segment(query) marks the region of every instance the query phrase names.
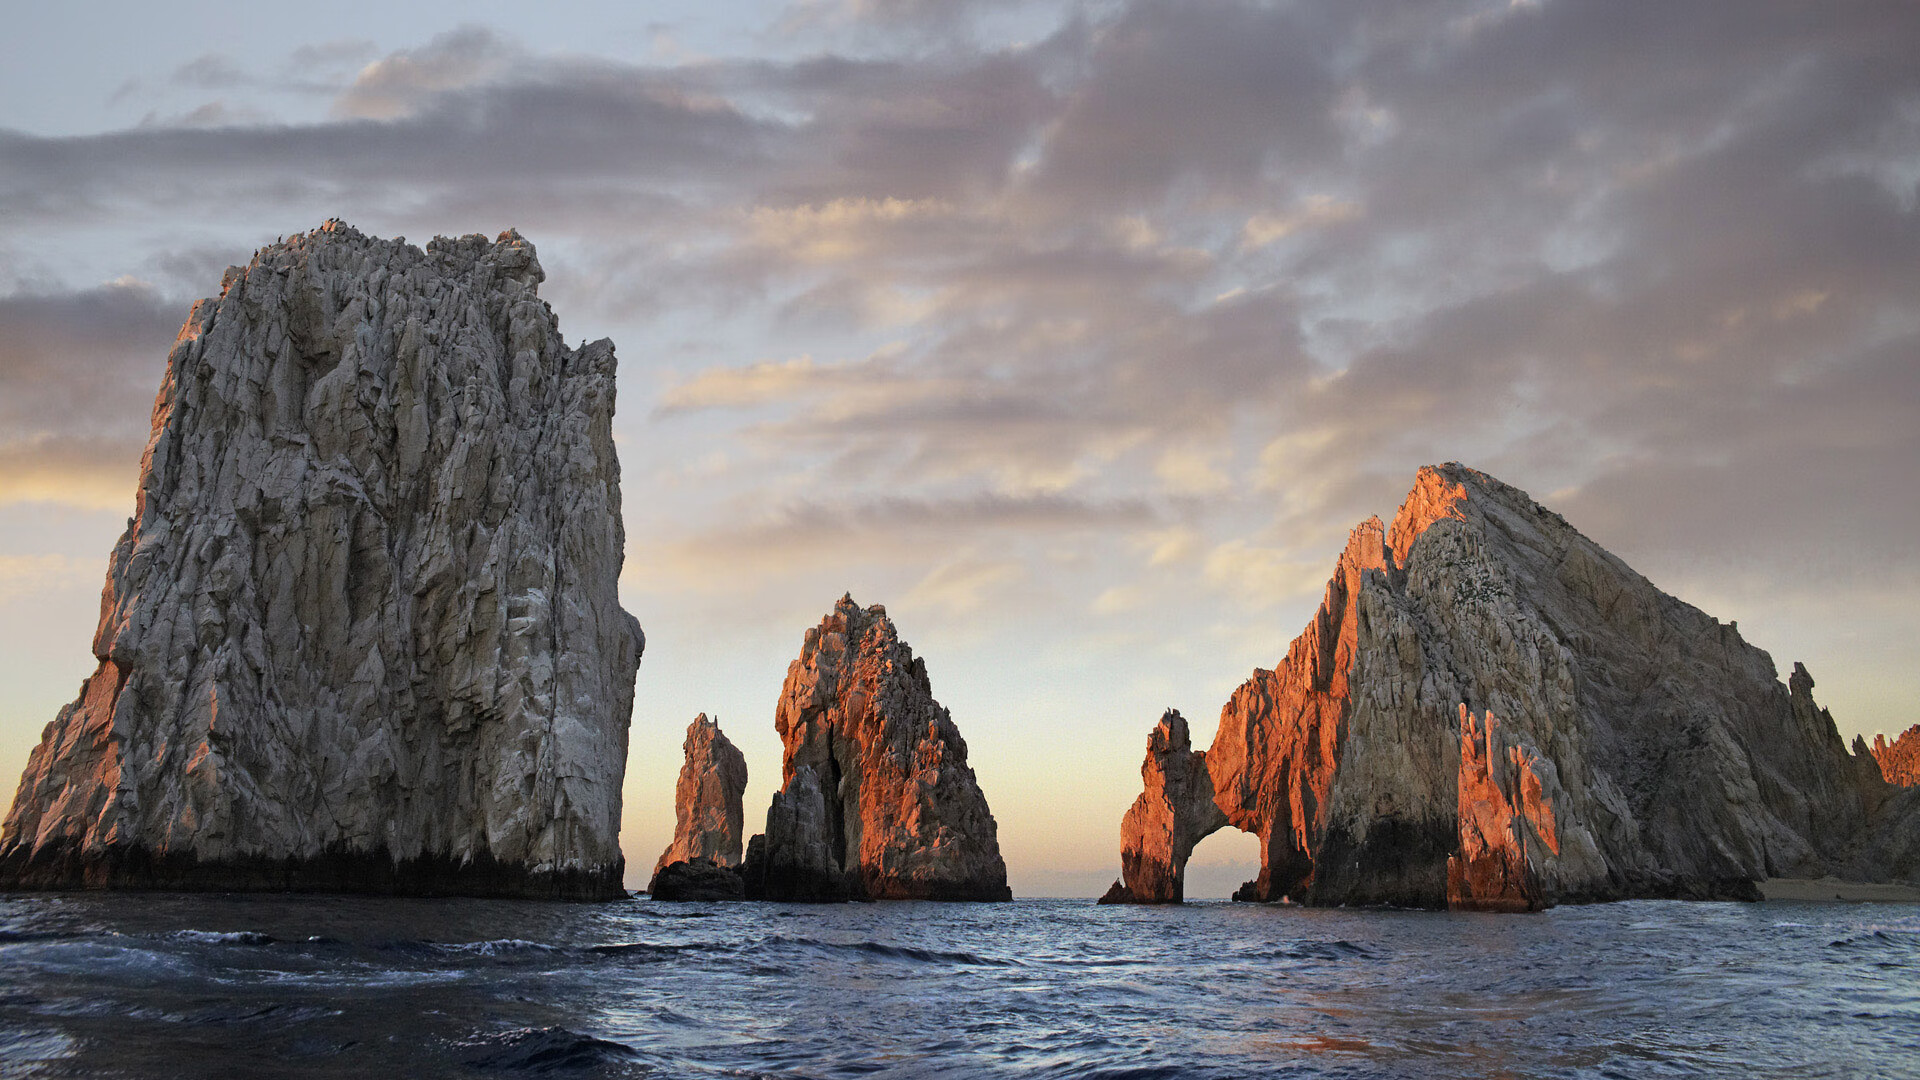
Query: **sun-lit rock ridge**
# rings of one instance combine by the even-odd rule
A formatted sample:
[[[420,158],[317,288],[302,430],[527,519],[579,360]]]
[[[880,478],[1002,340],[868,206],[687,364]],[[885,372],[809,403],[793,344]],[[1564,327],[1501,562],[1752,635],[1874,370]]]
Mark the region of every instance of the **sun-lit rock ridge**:
[[[1903,732],[1891,743],[1886,741],[1884,734],[1876,734],[1870,752],[1879,766],[1884,777],[1889,783],[1909,787],[1920,786],[1920,725],[1914,725]]]
[[[749,777],[744,756],[720,729],[719,724],[702,713],[689,725],[683,746],[684,760],[676,786],[676,828],[672,842],[655,863],[655,872],[674,862],[704,859],[729,868],[741,862],[744,817],[743,794]]]
[[[645,639],[616,596],[624,544],[613,418],[616,357],[608,340],[568,348],[537,288],[544,275],[532,246],[516,233],[436,239],[423,249],[333,223],[268,247],[226,274],[219,296],[195,304],[167,360],[129,526],[111,556],[93,650],[100,666],[34,749],[0,839],[0,880],[15,886],[337,890],[602,898],[622,895],[618,828],[634,677]]]
[[[750,841],[744,871],[748,898],[786,900],[883,899],[1004,900],[1010,897],[994,819],[967,759],[967,747],[946,709],[934,701],[924,662],[913,655],[880,605],[862,608],[844,595],[829,615],[805,635],[801,654],[790,666],[775,715],[783,745],[783,783],[768,812],[766,832]]]
[[[676,829],[672,841],[657,861],[647,890],[656,899],[739,899],[743,892],[739,875],[731,872],[741,861],[744,818],[743,795],[749,777],[744,756],[703,712],[689,725],[684,744],[684,760],[676,787]]]
[[[1827,874],[1883,880],[1915,862],[1915,843],[1897,822],[1920,806],[1889,797],[1863,744],[1851,755],[1798,664],[1784,685],[1768,655],[1743,641],[1736,629],[1665,593],[1521,491],[1464,466],[1423,468],[1391,527],[1373,519],[1354,529],[1318,612],[1275,670],[1257,670],[1227,702],[1205,763],[1224,822],[1261,837],[1262,873],[1235,895],[1242,899],[1523,911],[1562,902],[1640,897],[1756,898],[1760,878]]]

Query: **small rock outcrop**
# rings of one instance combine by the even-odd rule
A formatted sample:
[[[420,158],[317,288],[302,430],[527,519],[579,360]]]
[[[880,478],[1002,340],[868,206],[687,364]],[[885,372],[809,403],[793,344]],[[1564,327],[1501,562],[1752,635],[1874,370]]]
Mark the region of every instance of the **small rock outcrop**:
[[[744,818],[743,797],[748,778],[745,756],[722,733],[716,720],[710,720],[703,712],[689,726],[683,746],[685,756],[676,787],[676,830],[672,841],[656,862],[655,874],[673,863],[702,860],[724,867],[737,866],[741,861]]]
[[[744,879],[736,867],[725,866],[707,858],[675,861],[657,870],[651,880],[648,890],[653,900],[679,902],[702,901],[737,901],[745,899]]]
[[[1228,701],[1204,763],[1223,821],[1262,839],[1262,871],[1235,898],[1514,911],[1567,902],[1647,897],[1758,898],[1757,881],[1770,876],[1840,876],[1883,881],[1920,861],[1911,821],[1920,820],[1920,801],[1890,795],[1863,743],[1850,755],[1829,715],[1812,700],[1813,678],[1797,664],[1784,686],[1770,657],[1715,619],[1665,593],[1519,490],[1458,464],[1424,469],[1390,527],[1373,518],[1352,531],[1318,612],[1276,668],[1257,670]],[[1153,867],[1140,881],[1178,881],[1184,832],[1168,846],[1170,868],[1134,837],[1136,816],[1130,810],[1122,863]],[[1141,808],[1164,804],[1151,761]]]
[[[434,240],[424,250],[330,222],[227,271],[220,297],[196,303],[167,360],[129,526],[111,556],[93,650],[100,666],[34,749],[0,838],[0,888],[136,887],[355,891],[593,898],[624,897],[618,833],[629,718],[643,634],[616,598],[624,544],[613,418],[615,355],[608,340],[568,348],[536,288],[544,276],[532,246],[516,233]]]
[[[1903,732],[1891,743],[1886,741],[1884,734],[1876,734],[1870,752],[1887,782],[1905,787],[1920,786],[1920,725],[1914,725]]]
[[[773,900],[910,899],[991,901],[1011,899],[994,819],[967,759],[966,745],[948,713],[933,697],[925,666],[901,640],[882,606],[862,608],[844,596],[819,626],[807,631],[799,658],[790,666],[775,717],[783,745],[783,782],[768,811],[766,831],[750,841],[744,868],[748,898]]]
[[[1228,822],[1216,803],[1205,751],[1193,751],[1187,723],[1177,710],[1166,710],[1150,737],[1142,770],[1144,790],[1126,814],[1122,826],[1122,879],[1102,902],[1181,903],[1184,897],[1184,868],[1196,843]]]

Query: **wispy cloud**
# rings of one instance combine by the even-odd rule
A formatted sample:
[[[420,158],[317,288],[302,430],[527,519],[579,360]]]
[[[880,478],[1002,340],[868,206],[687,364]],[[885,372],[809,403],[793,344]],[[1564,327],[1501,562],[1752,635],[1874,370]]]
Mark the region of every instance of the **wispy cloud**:
[[[1901,2],[1844,5],[1664,3],[1182,5],[1144,1],[1054,11],[1033,33],[993,37],[983,28],[1030,16],[1005,5],[802,4],[789,26],[822,45],[803,54],[642,64],[544,52],[491,30],[464,28],[382,56],[353,41],[312,46],[333,111],[312,123],[158,127],[58,138],[0,131],[0,213],[41,233],[138,220],[207,221],[238,213],[298,228],[336,212],[423,234],[448,221],[520,225],[550,247],[555,307],[606,322],[674,328],[671,372],[629,351],[622,430],[641,447],[650,431],[697,432],[701,481],[673,487],[675,530],[644,540],[685,567],[752,558],[789,569],[893,544],[913,555],[900,579],[958,610],[1016,559],[1026,582],[1067,588],[1047,534],[1103,527],[1124,538],[1111,557],[1270,609],[1316,589],[1351,522],[1392,507],[1418,463],[1463,458],[1565,501],[1570,515],[1658,562],[1731,541],[1783,576],[1815,548],[1873,564],[1911,566],[1916,503],[1900,497],[1920,462],[1920,70],[1920,23]],[[138,440],[145,404],[69,357],[92,356],[147,392],[180,308],[122,293],[55,288],[2,301],[0,448],[41,473]],[[1174,583],[1119,589],[1103,563],[1071,587],[1074,610],[1122,611]],[[155,77],[217,94],[261,74],[213,56]],[[188,226],[168,240],[184,252],[217,247]],[[988,540],[1027,537],[1003,559]]]

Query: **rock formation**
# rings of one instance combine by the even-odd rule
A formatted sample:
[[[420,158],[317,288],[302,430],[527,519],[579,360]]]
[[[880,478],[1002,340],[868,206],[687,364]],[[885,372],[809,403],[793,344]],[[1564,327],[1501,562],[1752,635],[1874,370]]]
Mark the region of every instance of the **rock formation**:
[[[1519,490],[1458,464],[1424,469],[1390,528],[1374,518],[1353,530],[1316,615],[1275,670],[1257,670],[1228,701],[1204,764],[1223,820],[1262,839],[1262,873],[1236,895],[1240,899],[1519,910],[1561,902],[1642,897],[1756,898],[1759,878],[1832,874],[1881,879],[1916,860],[1912,830],[1896,827],[1900,812],[1920,821],[1920,805],[1890,798],[1862,744],[1851,756],[1799,665],[1783,687],[1767,654],[1743,641],[1737,630],[1664,593]],[[1158,803],[1151,760],[1146,794],[1127,819],[1124,859],[1134,861],[1136,827]],[[1179,880],[1183,832],[1166,868],[1141,880]],[[1167,899],[1162,887],[1135,899]]]
[[[744,869],[748,898],[780,900],[890,899],[1003,900],[1010,898],[994,820],[967,760],[967,747],[947,711],[933,699],[925,666],[900,638],[882,606],[863,609],[844,596],[819,626],[807,632],[799,658],[790,666],[775,717],[783,745],[783,783],[768,812],[766,832],[750,841]]]
[[[1876,734],[1870,752],[1887,782],[1906,787],[1920,786],[1920,725],[1915,725],[1902,732],[1893,743],[1888,743],[1883,734]]]
[[[544,276],[532,246],[515,233],[433,240],[424,250],[330,222],[227,271],[219,297],[196,303],[168,358],[130,522],[111,557],[93,649],[100,665],[34,750],[0,839],[0,879],[6,886],[352,890],[599,898],[623,895],[617,836],[630,709],[643,634],[616,598],[623,548],[618,466],[611,434],[616,359],[610,341],[567,348],[536,288]]]
[[[745,899],[744,880],[737,867],[724,866],[708,858],[674,861],[656,871],[647,890],[655,901],[736,901]]]
[[[718,722],[701,713],[689,726],[684,744],[685,757],[676,788],[676,830],[672,841],[657,861],[648,891],[656,899],[739,899],[743,894],[738,875],[730,872],[741,860],[744,817],[743,796],[748,777],[744,755],[721,733]]]
[[[676,829],[673,840],[656,862],[655,872],[674,862],[704,859],[726,867],[740,864],[744,818],[743,797],[748,778],[744,755],[722,734],[717,721],[700,714],[689,726],[683,746],[685,757],[676,788]]]
[[[1101,901],[1105,903],[1178,903],[1183,900],[1185,864],[1197,842],[1228,822],[1218,806],[1204,751],[1193,751],[1186,721],[1177,710],[1167,710],[1152,732],[1142,767],[1144,790],[1124,817],[1122,828],[1122,878]]]

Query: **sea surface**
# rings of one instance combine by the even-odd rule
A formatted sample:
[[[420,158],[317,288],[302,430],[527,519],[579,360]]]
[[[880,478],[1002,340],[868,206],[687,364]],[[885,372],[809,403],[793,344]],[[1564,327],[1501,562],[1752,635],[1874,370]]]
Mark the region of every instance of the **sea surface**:
[[[1920,906],[1641,902],[1566,908],[1529,916],[1338,910],[1206,902],[1171,908],[1097,907],[1089,901],[1031,900],[998,905],[559,903],[153,894],[0,897],[0,1076],[275,1077],[659,1076],[664,1077],[1920,1077]]]

